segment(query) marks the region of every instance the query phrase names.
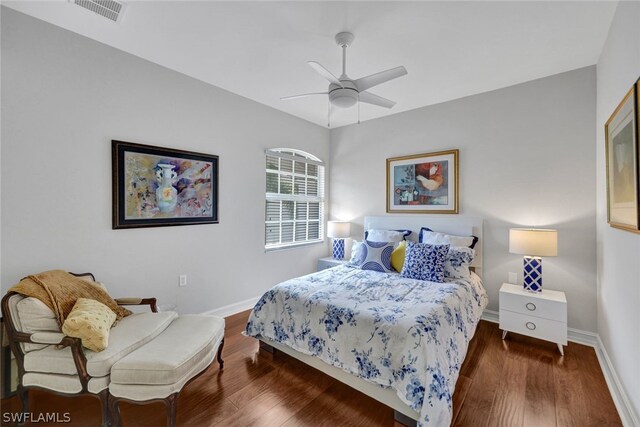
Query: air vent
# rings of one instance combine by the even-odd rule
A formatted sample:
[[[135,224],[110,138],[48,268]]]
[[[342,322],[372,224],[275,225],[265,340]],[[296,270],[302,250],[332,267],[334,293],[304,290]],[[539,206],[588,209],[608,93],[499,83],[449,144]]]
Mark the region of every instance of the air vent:
[[[108,19],[114,22],[118,22],[121,18],[125,6],[123,3],[113,0],[71,0],[71,2]]]

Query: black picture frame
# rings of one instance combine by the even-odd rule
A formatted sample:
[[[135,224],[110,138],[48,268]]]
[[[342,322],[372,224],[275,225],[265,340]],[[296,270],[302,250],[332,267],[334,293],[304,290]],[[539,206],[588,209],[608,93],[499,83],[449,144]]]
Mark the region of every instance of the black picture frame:
[[[115,140],[112,140],[112,229],[121,229],[219,223],[218,214],[219,158],[215,155]],[[193,163],[201,168],[192,168]]]

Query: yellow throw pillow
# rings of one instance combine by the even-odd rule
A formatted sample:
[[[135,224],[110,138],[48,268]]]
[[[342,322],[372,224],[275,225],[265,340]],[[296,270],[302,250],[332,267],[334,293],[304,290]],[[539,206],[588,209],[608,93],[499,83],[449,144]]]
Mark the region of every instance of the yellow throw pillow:
[[[116,319],[116,315],[110,308],[98,301],[79,297],[63,324],[62,330],[65,335],[82,339],[82,345],[88,349],[97,352],[103,351],[107,347],[109,334],[111,327]]]
[[[401,272],[404,264],[405,258],[406,245],[406,241],[402,241],[393,251],[391,255],[391,265],[397,272]]]

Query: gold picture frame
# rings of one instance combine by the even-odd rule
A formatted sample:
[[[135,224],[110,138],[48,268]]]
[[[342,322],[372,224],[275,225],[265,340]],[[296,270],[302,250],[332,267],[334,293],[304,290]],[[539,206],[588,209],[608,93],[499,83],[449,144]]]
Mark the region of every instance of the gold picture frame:
[[[455,149],[443,151],[390,158],[386,159],[386,176],[387,180],[386,191],[386,213],[451,214],[457,214],[459,210],[459,151]]]
[[[605,135],[607,218],[608,223],[612,227],[640,234],[640,173],[639,166],[640,160],[638,136],[640,117],[640,102],[637,95],[640,90],[640,80],[639,79],[626,94],[605,124]]]

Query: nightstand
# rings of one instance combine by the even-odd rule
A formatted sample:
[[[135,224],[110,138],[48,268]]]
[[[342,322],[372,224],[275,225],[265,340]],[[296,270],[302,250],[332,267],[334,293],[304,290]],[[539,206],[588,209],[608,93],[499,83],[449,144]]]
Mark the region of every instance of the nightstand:
[[[520,286],[503,283],[499,293],[499,316],[500,328],[504,331],[502,336],[504,340],[508,331],[513,332],[556,343],[561,354],[564,355],[563,346],[567,344],[567,302],[564,292],[543,289],[540,293],[527,292]]]
[[[350,260],[345,259],[339,260],[332,257],[324,257],[326,258],[322,258],[318,259],[317,266],[317,271],[321,271],[329,268],[345,264]]]

